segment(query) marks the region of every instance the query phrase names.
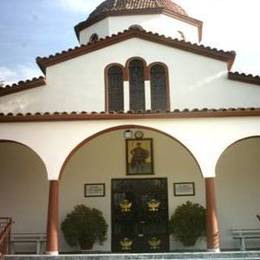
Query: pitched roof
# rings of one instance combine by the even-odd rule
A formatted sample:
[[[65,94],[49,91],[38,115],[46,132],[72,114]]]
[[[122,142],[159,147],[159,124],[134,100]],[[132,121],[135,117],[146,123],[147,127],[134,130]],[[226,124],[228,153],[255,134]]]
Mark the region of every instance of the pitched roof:
[[[30,80],[22,81],[18,82],[17,84],[7,85],[5,87],[1,87],[0,90],[0,97],[3,96],[15,93],[26,90],[42,86],[46,85],[45,79],[44,77],[40,77],[38,78],[34,78]]]
[[[94,120],[123,120],[136,119],[134,120],[143,119],[167,119],[190,118],[201,118],[234,117],[249,117],[255,116],[260,117],[260,108],[239,108],[217,109],[209,109],[206,108],[202,109],[197,109],[189,110],[189,109],[169,111],[165,112],[155,111],[144,111],[112,112],[107,113],[103,112],[98,113],[96,112],[86,113],[88,112],[72,112],[70,113],[66,112],[58,113],[60,112],[50,113],[37,113],[33,114],[31,113],[21,114],[23,113],[14,114],[10,113],[6,114],[0,113],[0,123],[13,122],[30,122],[53,121],[71,121]]]
[[[248,74],[248,75],[244,73],[233,72],[229,72],[228,77],[228,79],[233,80],[239,81],[251,84],[260,85],[260,76],[256,75],[258,76],[253,76],[252,74]]]
[[[131,28],[121,33],[103,38],[97,41],[71,49],[57,53],[48,57],[38,57],[36,60],[42,71],[45,73],[47,67],[62,62],[66,61],[85,54],[91,52],[101,49],[114,44],[120,42],[133,38],[137,38],[161,44],[167,46],[175,48],[194,53],[200,55],[223,61],[227,62],[230,69],[234,61],[236,55],[234,51],[228,51],[218,50],[214,48],[206,47],[203,45],[193,44],[182,40],[174,39],[156,33],[148,32],[144,30],[136,28]]]

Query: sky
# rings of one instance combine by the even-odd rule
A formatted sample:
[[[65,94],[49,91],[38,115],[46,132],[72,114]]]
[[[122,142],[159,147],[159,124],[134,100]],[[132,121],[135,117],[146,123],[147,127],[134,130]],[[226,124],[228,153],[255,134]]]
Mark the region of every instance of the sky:
[[[74,31],[74,26],[88,17],[88,14],[103,0],[0,0],[0,80],[8,84],[43,75],[35,62],[37,56],[43,57],[74,47],[78,44]],[[228,51],[232,50],[236,51],[237,55],[232,71],[243,72],[247,74],[260,75],[260,35],[259,31],[260,19],[259,11],[260,7],[260,0],[175,0],[174,2],[182,6],[190,16],[203,21],[204,23],[202,44],[212,47]]]

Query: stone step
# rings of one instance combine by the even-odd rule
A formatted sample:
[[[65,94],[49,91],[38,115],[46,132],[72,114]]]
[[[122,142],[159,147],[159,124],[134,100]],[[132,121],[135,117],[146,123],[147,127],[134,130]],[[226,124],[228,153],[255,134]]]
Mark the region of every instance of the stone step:
[[[260,251],[248,251],[246,252],[233,252],[211,253],[203,253],[199,252],[193,253],[172,253],[150,254],[104,254],[68,255],[51,256],[43,255],[13,255],[5,256],[5,260],[140,260],[159,260],[163,259],[184,260],[182,259],[189,260],[203,260],[207,259],[212,260],[236,260],[240,259],[247,260],[260,260]]]

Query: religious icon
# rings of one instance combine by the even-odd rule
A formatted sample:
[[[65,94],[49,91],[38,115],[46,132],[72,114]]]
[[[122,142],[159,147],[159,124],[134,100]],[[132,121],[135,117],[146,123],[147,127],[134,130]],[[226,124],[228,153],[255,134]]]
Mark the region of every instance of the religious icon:
[[[127,175],[142,175],[153,174],[153,152],[152,139],[127,139],[126,142],[126,155],[127,171]]]

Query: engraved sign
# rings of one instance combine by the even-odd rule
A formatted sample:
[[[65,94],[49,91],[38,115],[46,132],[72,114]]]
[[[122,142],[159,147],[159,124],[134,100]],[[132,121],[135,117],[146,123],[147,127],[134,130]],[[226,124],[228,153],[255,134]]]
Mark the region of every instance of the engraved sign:
[[[85,197],[104,197],[105,195],[105,184],[85,184],[85,189],[84,194],[85,192]]]

